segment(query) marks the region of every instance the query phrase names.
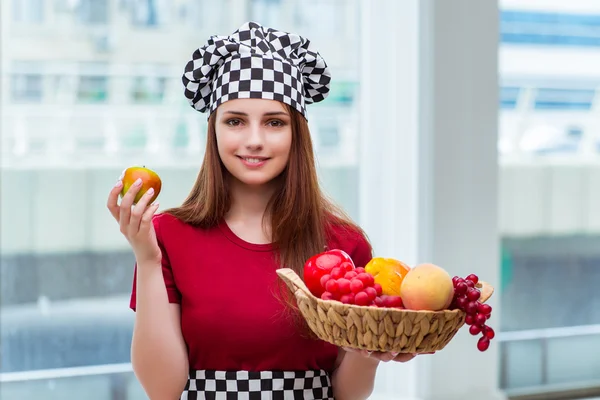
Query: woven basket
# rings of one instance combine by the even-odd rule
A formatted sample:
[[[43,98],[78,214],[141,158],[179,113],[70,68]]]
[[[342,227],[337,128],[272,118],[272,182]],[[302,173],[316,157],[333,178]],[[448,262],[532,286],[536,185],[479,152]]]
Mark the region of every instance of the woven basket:
[[[373,351],[405,353],[427,353],[441,350],[446,346],[464,324],[466,315],[462,310],[421,311],[398,309],[387,309],[368,306],[349,305],[334,301],[325,301],[318,298],[311,293],[302,280],[292,269],[282,268],[276,272],[290,289],[304,318],[313,332],[321,339],[338,346]],[[493,286],[481,281],[476,286],[481,290],[481,302],[487,301],[494,291]]]

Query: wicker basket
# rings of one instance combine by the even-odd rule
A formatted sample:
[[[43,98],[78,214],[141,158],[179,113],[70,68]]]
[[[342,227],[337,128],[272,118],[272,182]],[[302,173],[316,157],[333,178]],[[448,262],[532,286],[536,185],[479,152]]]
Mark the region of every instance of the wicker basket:
[[[421,311],[398,309],[391,309],[343,304],[336,301],[324,301],[314,296],[308,289],[302,280],[292,269],[283,268],[276,271],[294,294],[300,311],[311,329],[320,339],[339,346],[373,351],[407,353],[427,353],[441,350],[446,346],[464,324],[466,315],[462,310]],[[485,302],[494,292],[493,286],[481,281],[476,285],[481,291],[480,302]]]

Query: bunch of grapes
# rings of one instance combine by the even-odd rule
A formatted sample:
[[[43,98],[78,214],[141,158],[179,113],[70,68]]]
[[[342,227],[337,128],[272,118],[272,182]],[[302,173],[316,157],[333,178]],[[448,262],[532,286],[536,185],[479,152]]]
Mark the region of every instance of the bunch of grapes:
[[[491,327],[487,325],[487,320],[491,317],[492,309],[490,305],[480,302],[481,292],[476,286],[479,280],[476,274],[471,274],[464,278],[456,276],[452,278],[455,291],[451,309],[460,309],[466,313],[465,323],[470,326],[469,331],[473,336],[481,335],[477,345],[478,350],[485,351],[489,348],[490,342],[495,336],[495,332]]]
[[[364,268],[360,267],[350,270],[338,267],[332,269],[330,273],[323,276],[320,281],[321,285],[325,291],[320,298],[324,300],[336,300],[346,304],[353,304],[361,306],[375,306],[379,307],[390,306],[401,307],[402,303],[399,296],[386,296],[382,294],[382,289],[381,285],[375,282],[373,275],[366,272]]]

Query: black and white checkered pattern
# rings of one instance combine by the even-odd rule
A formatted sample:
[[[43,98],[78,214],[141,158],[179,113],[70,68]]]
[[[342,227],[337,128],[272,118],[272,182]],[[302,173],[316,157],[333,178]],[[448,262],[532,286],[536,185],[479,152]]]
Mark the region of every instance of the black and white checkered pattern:
[[[322,399],[333,400],[333,391],[329,375],[324,370],[310,371],[221,371],[200,370],[191,372],[184,392],[179,400],[306,400],[318,400]]]
[[[237,98],[259,98],[277,100],[290,105],[306,117],[306,105],[324,100],[329,93],[331,77],[327,64],[317,51],[311,48],[310,41],[298,35],[264,27],[254,22],[248,22],[229,36],[211,36],[206,44],[196,50],[186,65],[182,80],[185,87],[184,94],[192,106],[198,111],[211,113],[225,101]]]

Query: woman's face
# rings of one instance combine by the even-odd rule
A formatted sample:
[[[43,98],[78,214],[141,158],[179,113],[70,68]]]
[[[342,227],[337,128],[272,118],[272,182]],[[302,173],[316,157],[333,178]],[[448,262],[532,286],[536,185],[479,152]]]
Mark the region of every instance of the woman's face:
[[[216,111],[216,138],[219,155],[223,163],[232,176],[243,184],[254,186],[267,184],[279,175],[285,168],[288,162],[292,139],[291,117],[279,101],[263,99],[234,99],[221,104]]]

